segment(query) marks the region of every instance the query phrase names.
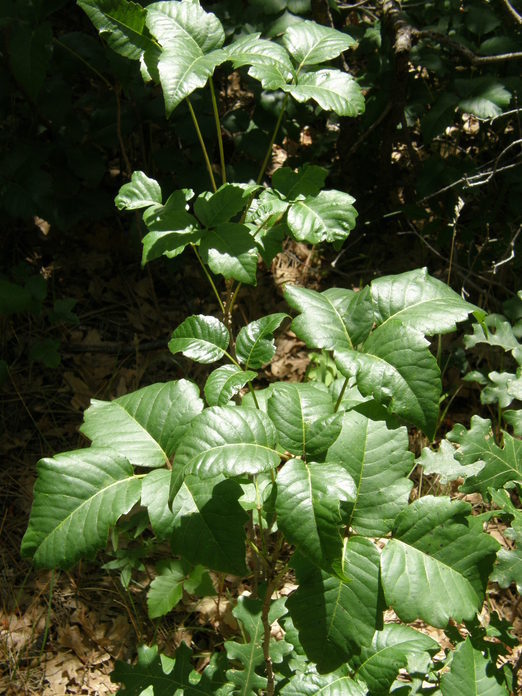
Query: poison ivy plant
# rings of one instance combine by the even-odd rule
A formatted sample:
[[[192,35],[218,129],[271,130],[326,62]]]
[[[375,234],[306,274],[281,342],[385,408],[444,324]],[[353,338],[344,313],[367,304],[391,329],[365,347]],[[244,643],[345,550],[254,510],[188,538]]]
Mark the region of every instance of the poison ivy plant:
[[[39,566],[69,568],[81,558],[94,558],[135,513],[134,531],[170,545],[167,557],[157,560],[147,599],[151,619],[172,611],[187,595],[229,595],[237,625],[234,634],[215,638],[225,648],[213,654],[203,672],[194,672],[191,650],[182,644],[172,659],[159,655],[156,648],[141,648],[137,666],[118,663],[112,677],[130,694],[341,694],[390,693],[401,669],[422,682],[427,678],[450,695],[463,672],[489,688],[498,682],[491,654],[470,644],[457,645],[443,680],[433,660],[439,643],[406,624],[419,620],[449,632],[457,621],[471,626],[482,606],[489,576],[506,585],[516,578],[517,557],[498,555],[499,547],[465,501],[430,495],[411,500],[413,459],[406,427],[415,427],[431,442],[436,435],[442,391],[441,373],[430,338],[453,331],[472,314],[483,325],[484,314],[424,269],[378,278],[358,291],[334,287],[322,292],[287,284],[284,295],[294,315],[290,329],[329,367],[304,383],[276,382],[259,389],[275,353],[275,335],[287,317],[282,311],[252,320],[238,330],[235,307],[241,285],[255,285],[260,257],[266,260],[279,250],[285,237],[314,244],[328,242],[339,248],[356,223],[354,199],[345,192],[323,190],[327,172],[317,165],[278,168],[262,188],[274,143],[291,98],[346,116],[363,112],[362,92],[350,76],[329,64],[355,43],[348,34],[307,21],[285,27],[278,42],[253,33],[228,41],[220,19],[191,0],[155,2],[143,7],[127,0],[80,0],[80,4],[115,52],[139,62],[143,78],[161,85],[168,117],[185,100],[203,152],[211,190],[176,189],[164,202],[162,186],[143,172],[135,172],[115,200],[121,210],[144,210],[143,262],[193,251],[214,294],[221,316],[190,315],[173,330],[168,349],[204,366],[204,390],[187,378],[152,385],[108,402],[92,400],[81,429],[92,445],[40,461],[33,508],[21,551]],[[228,67],[245,67],[266,91],[280,90],[285,95],[255,184],[229,183],[213,74]],[[489,434],[489,422],[477,419],[469,431],[457,424],[437,455],[425,453],[417,463],[450,479],[465,472],[464,492],[478,492],[495,500],[517,536],[520,521],[498,489],[519,484],[520,442],[506,432],[500,445]],[[208,83],[218,142],[219,164],[213,166],[190,97]],[[385,623],[385,609],[394,611],[398,623]]]

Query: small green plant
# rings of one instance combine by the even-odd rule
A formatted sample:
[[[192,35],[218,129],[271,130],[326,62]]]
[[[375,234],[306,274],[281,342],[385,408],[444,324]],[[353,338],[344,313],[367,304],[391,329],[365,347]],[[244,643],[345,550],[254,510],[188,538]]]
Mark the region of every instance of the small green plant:
[[[140,62],[144,76],[161,84],[168,114],[208,82],[218,135],[221,130],[212,74],[216,66],[246,67],[265,89],[283,92],[282,106],[256,182],[228,183],[223,148],[219,148],[220,187],[191,104],[187,101],[206,159],[212,190],[199,193],[180,188],[164,199],[159,183],[137,171],[115,199],[119,209],[144,210],[143,262],[193,251],[215,294],[221,316],[192,315],[174,329],[168,349],[207,366],[221,363],[209,375],[202,391],[189,379],[154,384],[109,402],[92,400],[81,429],[92,445],[40,461],[34,503],[21,552],[42,567],[68,568],[105,548],[109,536],[137,539],[147,530],[142,549],[116,549],[108,567],[120,570],[125,585],[144,559],[151,531],[158,542],[169,542],[172,556],[160,559],[146,598],[151,619],[169,613],[184,595],[223,595],[227,575],[239,576],[251,594],[234,597],[233,613],[242,630],[214,653],[202,673],[195,672],[191,649],[183,643],[172,658],[159,654],[157,647],[141,647],[137,666],[118,663],[113,675],[125,694],[307,694],[462,693],[505,694],[513,688],[511,671],[496,664],[513,644],[506,626],[494,618],[486,629],[477,622],[490,575],[509,585],[519,560],[496,558],[500,544],[484,531],[467,502],[429,495],[410,501],[415,458],[409,447],[407,425],[416,426],[431,441],[436,435],[442,386],[439,365],[431,351],[429,337],[451,332],[472,313],[482,322],[483,313],[423,269],[377,279],[359,291],[333,287],[323,292],[289,285],[284,296],[294,315],[290,328],[319,358],[305,383],[277,382],[256,390],[258,371],[270,363],[276,351],[274,335],[289,316],[279,312],[253,320],[236,331],[234,310],[240,286],[255,284],[259,257],[270,261],[286,237],[314,244],[329,242],[339,247],[355,224],[354,201],[347,193],[323,190],[327,171],[310,163],[296,171],[284,166],[273,173],[270,186],[261,186],[288,99],[313,100],[323,109],[356,116],[364,106],[356,81],[336,68],[322,67],[354,43],[343,33],[306,21],[290,26],[279,43],[248,34],[227,45],[220,22],[196,2],[158,2],[145,7],[122,0],[78,0],[113,49]],[[468,431],[456,427],[450,440],[458,445],[452,466],[467,491],[478,491],[498,504],[497,514],[512,519],[513,535],[519,534],[519,515],[503,489],[520,484],[520,442],[506,435],[503,445],[493,443],[480,422]],[[456,649],[435,660],[441,646],[432,638],[407,624],[419,620],[448,632]],[[298,587],[286,599],[278,594],[290,576]],[[392,608],[399,620],[385,624],[384,609]],[[461,623],[469,635],[465,640],[454,624]],[[407,681],[397,681],[401,669]]]

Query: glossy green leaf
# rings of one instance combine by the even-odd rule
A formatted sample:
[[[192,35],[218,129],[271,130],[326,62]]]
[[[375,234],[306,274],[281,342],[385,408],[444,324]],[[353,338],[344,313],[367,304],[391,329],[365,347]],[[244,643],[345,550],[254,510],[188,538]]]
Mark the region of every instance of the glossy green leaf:
[[[428,653],[433,654],[439,651],[440,647],[437,642],[428,636],[408,626],[396,624],[387,624],[382,630],[376,631],[370,645],[363,645],[360,655],[354,655],[350,662],[356,669],[356,675],[365,680],[372,695],[387,694],[400,669],[407,666],[408,657]]]
[[[293,321],[291,327],[298,337],[302,339],[309,348],[324,348],[329,350],[354,347],[367,337],[374,323],[373,312],[368,289],[358,292],[345,289],[333,288],[320,293],[316,291],[295,286],[286,286],[284,296],[289,305],[301,313]]]
[[[113,51],[125,57],[134,60],[139,60],[145,51],[154,49],[155,45],[145,26],[146,11],[139,3],[126,0],[77,0],[77,4],[85,11],[91,21]]]
[[[281,324],[288,316],[286,313],[275,313],[263,317],[250,323],[242,328],[239,332],[236,343],[236,355],[239,362],[245,365],[245,368],[249,368],[258,369],[269,363],[275,354],[276,348],[273,336],[274,332],[279,328]]]
[[[181,441],[176,453],[173,474],[178,467],[188,474],[194,474],[202,478],[212,477],[221,474],[228,476],[238,476],[246,474],[257,474],[274,468],[279,462],[279,456],[275,449],[276,431],[269,418],[262,412],[254,409],[226,406],[208,408],[193,420]]]
[[[471,420],[471,426],[468,431],[462,424],[455,425],[453,429],[447,436],[449,440],[460,445],[456,455],[457,459],[465,466],[479,462],[484,462],[484,466],[476,475],[468,477],[460,489],[466,493],[479,491],[485,499],[488,495],[488,488],[500,488],[510,481],[522,481],[522,441],[513,437],[507,433],[503,433],[504,442],[503,447],[499,447],[496,443],[492,432],[490,420],[474,415]]]
[[[282,85],[281,88],[299,102],[306,102],[313,99],[324,111],[332,111],[341,116],[355,117],[363,113],[365,108],[364,99],[361,89],[353,77],[341,71],[332,69],[324,69],[312,72],[303,73],[299,76],[297,85]]]
[[[222,358],[229,345],[230,335],[225,325],[217,319],[211,316],[199,315],[193,315],[182,322],[174,331],[168,345],[170,351],[174,354],[181,352],[187,357],[204,364],[212,363]]]
[[[323,188],[328,172],[324,167],[310,164],[306,164],[296,172],[291,167],[281,167],[276,170],[272,176],[272,186],[288,200],[294,200],[299,196],[317,196]]]
[[[180,38],[187,46],[194,46],[204,53],[208,53],[223,46],[225,34],[220,21],[213,13],[207,12],[196,2],[189,0],[183,0],[180,2],[162,1],[149,4],[147,8],[147,25],[164,49],[171,50],[177,50]]]
[[[162,52],[158,57],[157,68],[164,98],[167,118],[171,115],[180,103],[197,89],[204,87],[214,72],[215,68],[225,60],[226,55],[221,49],[205,54],[195,45],[186,41],[182,38],[169,41],[169,49]]]
[[[428,274],[427,269],[423,268],[391,276],[383,276],[371,282],[371,294],[375,309],[375,319],[378,325],[388,321],[399,320],[404,324],[410,326],[427,335],[438,334],[454,331],[458,322],[465,321],[471,312],[481,312],[477,307],[465,301],[446,284]]]
[[[305,20],[289,27],[283,38],[283,43],[295,62],[299,65],[299,69],[307,65],[313,65],[334,59],[344,51],[357,45],[352,37],[335,29],[321,25],[315,22]]]
[[[381,556],[382,580],[386,601],[403,621],[409,623],[419,617],[434,627],[445,628],[451,618],[457,621],[473,619],[483,601],[485,585],[499,545],[492,537],[482,532],[481,526],[470,523],[471,506],[463,501],[451,502],[449,498],[426,496],[417,500],[398,515],[393,532],[393,537],[386,545]]]
[[[380,604],[379,581],[379,552],[371,541],[358,536],[346,541],[341,560],[341,572],[350,579],[344,583],[338,576],[328,574],[310,563],[308,559],[294,556],[293,563],[295,567],[299,586],[287,601],[288,610],[299,633],[301,643],[309,659],[316,663],[320,672],[331,672],[341,665],[363,645],[370,643],[376,629],[380,627],[382,620],[382,608]]]
[[[224,223],[205,234],[201,241],[200,250],[202,258],[209,266],[213,273],[222,275],[227,279],[233,279],[245,284],[256,285],[256,278],[258,259],[257,247],[246,225],[237,223]]]
[[[124,209],[131,210],[145,208],[151,206],[161,205],[162,201],[162,194],[160,186],[157,181],[151,178],[147,177],[145,173],[141,171],[136,171],[132,173],[131,181],[121,187],[118,194],[115,199],[115,204],[120,211]]]
[[[51,568],[69,568],[82,558],[93,559],[97,551],[105,547],[110,528],[140,500],[141,478],[134,475],[130,462],[111,448],[91,448],[58,454],[53,458],[42,459],[38,465],[38,477],[34,490],[34,501],[28,527],[22,542],[22,556],[33,558],[36,565]]]
[[[277,493],[276,506],[278,525],[290,542],[296,545],[299,551],[316,565],[331,572],[334,565],[342,557],[343,545],[340,533],[341,518],[339,505],[341,501],[353,501],[356,495],[355,484],[352,478],[340,464],[329,462],[320,464],[304,462],[298,458],[287,462],[279,472],[277,478]]]
[[[209,406],[223,406],[249,382],[256,378],[257,374],[250,370],[244,371],[240,368],[234,365],[226,365],[218,368],[212,372],[208,378],[204,388],[205,397]]]
[[[472,326],[473,334],[464,337],[464,344],[467,349],[474,347],[478,344],[484,343],[494,347],[500,347],[507,351],[511,351],[514,356],[516,351],[520,349],[521,345],[510,322],[502,315],[497,314],[490,314],[485,317],[483,324],[476,323]],[[487,333],[483,330],[485,325]]]
[[[170,460],[179,441],[191,420],[204,409],[197,385],[185,380],[154,384],[108,402],[92,400],[91,405],[85,412],[81,432],[92,441],[93,445],[101,447],[111,447],[124,456],[135,466],[151,468],[163,466]]]
[[[442,440],[438,450],[434,451],[429,448],[423,448],[421,455],[416,461],[422,466],[425,474],[437,474],[440,478],[440,482],[444,485],[459,478],[466,478],[477,474],[484,466],[484,462],[477,461],[464,466],[460,463],[456,457],[456,449],[446,440]]]
[[[163,48],[163,52],[153,55],[146,54],[147,66],[152,73],[157,72],[162,88],[168,117],[179,104],[195,90],[204,86],[216,67],[226,59],[226,54],[221,49],[225,37],[222,25],[214,14],[205,12],[198,3],[184,2],[156,2],[147,7],[147,26]]]
[[[273,386],[272,395],[268,402],[267,412],[277,430],[279,445],[296,456],[311,457],[320,457],[325,454],[327,450],[339,434],[341,426],[340,420],[341,414],[334,414],[334,405],[331,394],[325,386],[319,383],[279,383]]]
[[[154,619],[169,613],[179,602],[183,596],[183,582],[185,578],[185,573],[180,561],[171,560],[161,566],[158,574],[151,582],[147,595],[147,605],[149,618]]]
[[[440,371],[436,360],[430,351],[428,342],[419,331],[406,326],[397,320],[389,320],[373,331],[358,352],[351,350],[335,350],[334,355],[337,365],[343,374],[356,376],[358,388],[363,395],[371,395],[391,412],[422,429],[430,439],[434,437],[438,420],[439,402],[441,391]]]
[[[350,411],[343,416],[341,434],[328,451],[327,460],[341,463],[357,484],[355,503],[351,505],[343,505],[345,524],[358,533],[373,537],[385,536],[391,531],[395,519],[401,510],[407,506],[412,484],[408,476],[413,467],[413,454],[409,452],[408,434],[405,427],[392,429],[383,421],[375,421],[356,411]]]
[[[155,206],[148,209],[143,216],[143,220],[149,231],[142,241],[143,245],[142,265],[163,255],[172,258],[182,252],[188,244],[199,242],[201,234],[196,218],[187,211],[187,201],[193,197],[193,191],[188,188],[172,192],[164,206]]]
[[[287,223],[293,237],[299,241],[305,241],[311,244],[317,244],[324,241],[329,242],[343,241],[355,226],[357,213],[353,205],[355,199],[346,193],[333,191],[323,191],[315,196],[309,196],[292,204],[288,210]]]
[[[194,204],[194,211],[203,226],[209,228],[217,226],[227,222],[242,210],[250,199],[252,195],[259,187],[255,185],[235,184],[225,183],[215,192],[206,192],[199,195]]]
[[[227,678],[236,685],[235,693],[244,696],[257,696],[258,690],[266,687],[267,679],[256,672],[265,662],[263,647],[263,638],[264,632],[262,620],[262,601],[241,595],[233,612],[234,616],[241,622],[243,629],[243,635],[248,638],[248,642],[240,643],[233,641],[225,641],[225,647],[229,660],[238,660],[244,669],[231,669],[227,671]],[[285,655],[291,652],[292,646],[284,640],[276,640],[270,637],[269,648],[270,657],[275,665],[281,663]],[[268,615],[268,620],[271,625],[285,614],[284,599],[272,601]]]
[[[141,504],[146,507],[154,534],[160,539],[165,539],[169,537],[173,528],[173,518],[171,510],[169,506],[169,493],[171,473],[168,469],[156,469],[147,474],[142,481]]]
[[[215,571],[243,575],[247,572],[245,561],[245,524],[248,518],[238,501],[243,491],[235,481],[212,478],[201,479],[195,476],[187,476],[172,504],[173,528],[171,542],[174,552],[195,565],[200,564]]]
[[[293,78],[294,74],[292,63],[286,50],[278,44],[261,38],[259,33],[253,33],[239,38],[225,48],[227,59],[231,61],[234,69],[249,65],[248,75],[260,81],[263,88],[269,90],[275,90],[287,83]]]
[[[441,675],[441,691],[443,696],[508,696],[508,691],[505,685],[500,683],[502,676],[491,661],[486,658],[481,651],[475,648],[469,637],[459,644],[453,653],[450,671]]]

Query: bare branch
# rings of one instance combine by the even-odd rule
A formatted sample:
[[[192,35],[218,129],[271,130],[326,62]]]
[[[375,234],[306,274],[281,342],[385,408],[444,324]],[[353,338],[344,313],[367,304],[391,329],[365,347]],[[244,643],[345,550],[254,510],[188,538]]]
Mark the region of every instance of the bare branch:
[[[502,0],[503,3],[505,7],[510,15],[518,25],[522,25],[522,17],[517,11],[511,4],[508,0]]]

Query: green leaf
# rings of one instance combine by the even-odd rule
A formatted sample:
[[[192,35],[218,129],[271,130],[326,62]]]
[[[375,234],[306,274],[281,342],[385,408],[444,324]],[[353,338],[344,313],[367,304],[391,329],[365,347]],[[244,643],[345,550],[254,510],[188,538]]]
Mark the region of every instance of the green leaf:
[[[510,425],[513,429],[514,435],[518,437],[522,437],[522,410],[518,409],[516,410],[511,410],[505,411],[502,415],[506,425]]]
[[[246,65],[250,66],[247,74],[261,82],[262,87],[267,90],[277,90],[284,84],[288,83],[294,76],[293,66],[286,50],[281,46],[271,41],[261,39],[259,33],[252,33],[238,39],[224,49],[228,59],[232,62],[234,70]]]
[[[318,674],[312,665],[308,665],[306,673],[297,673],[290,679],[289,683],[282,688],[280,693],[285,696],[366,696],[367,692],[367,688],[365,684],[359,680],[352,677],[350,673],[352,671],[346,666],[342,666],[337,670],[328,674]]]
[[[450,619],[457,621],[472,620],[483,602],[484,587],[498,548],[498,543],[490,536],[482,532],[481,527],[472,523],[469,517],[472,506],[462,501],[451,502],[449,498],[426,496],[417,500],[399,514],[396,520],[392,538],[385,547],[381,556],[382,582],[387,603],[391,605],[401,620],[408,623],[420,618],[433,626],[440,628],[446,627]]]
[[[225,34],[220,21],[214,14],[204,11],[198,2],[186,0],[180,2],[163,1],[150,4],[147,8],[147,25],[164,49],[176,51],[180,40],[190,47],[195,47],[203,53],[208,53],[222,47],[225,39]]]
[[[508,689],[498,681],[503,678],[492,662],[485,657],[482,652],[474,647],[469,637],[459,644],[453,654],[450,671],[441,675],[441,691],[443,696],[508,696]]]
[[[200,479],[196,476],[187,476],[172,503],[173,529],[171,540],[173,551],[195,565],[200,564],[215,571],[243,575],[247,572],[245,561],[245,526],[247,516],[238,501],[243,491],[236,481],[211,478]]]
[[[501,549],[497,555],[497,562],[490,577],[490,581],[497,582],[503,588],[509,587],[512,583],[516,585],[518,593],[522,595],[522,548],[518,548],[513,550]],[[522,543],[522,537],[517,543]]]
[[[105,547],[110,528],[139,501],[141,489],[141,477],[134,476],[132,467],[129,461],[110,448],[90,448],[58,454],[53,458],[42,459],[38,465],[38,477],[34,490],[34,501],[28,528],[23,538],[21,551],[24,557],[32,557],[37,566],[69,569],[81,558],[93,559],[97,551]]]
[[[146,54],[147,66],[151,73],[159,75],[165,102],[167,118],[178,105],[195,90],[204,86],[216,67],[226,59],[226,53],[220,49],[224,42],[224,31],[220,22],[214,14],[205,12],[198,3],[188,2],[156,2],[147,7],[147,26],[160,43],[163,49],[162,53]]]
[[[163,564],[160,568],[159,574],[152,580],[147,595],[147,605],[149,618],[154,619],[169,613],[179,602],[183,596],[183,582],[185,578],[185,572],[180,561],[172,560]]]
[[[242,328],[239,332],[236,343],[236,355],[239,362],[245,365],[245,368],[259,369],[270,362],[275,354],[276,350],[273,335],[288,315],[284,313],[275,313],[263,317],[250,323]]]
[[[498,79],[488,76],[479,77],[456,79],[455,84],[456,89],[461,98],[458,105],[461,110],[472,114],[482,119],[487,119],[495,117],[502,113],[503,109],[508,107],[511,101],[512,95]]]
[[[330,392],[324,385],[317,383],[276,383],[273,388],[272,395],[268,402],[267,412],[277,430],[279,443],[282,448],[297,456],[310,457],[320,457],[325,454],[327,450],[339,434],[341,426],[340,420],[342,416],[334,413],[334,406]]]
[[[459,478],[466,478],[477,474],[484,466],[484,462],[479,461],[463,466],[456,458],[456,449],[446,440],[442,440],[437,451],[432,450],[427,447],[423,449],[421,456],[415,461],[422,466],[425,474],[437,474],[440,478],[440,482],[444,485]]]
[[[205,234],[201,241],[200,249],[202,258],[209,266],[213,273],[222,275],[227,279],[233,279],[244,284],[255,285],[256,279],[258,256],[257,248],[247,226],[239,223],[223,223],[213,230]]]
[[[226,365],[218,368],[212,372],[208,378],[204,389],[205,397],[209,406],[223,406],[249,382],[256,378],[257,373],[249,370],[245,371],[234,365]]]
[[[187,203],[194,195],[192,189],[182,189],[172,193],[164,206],[154,206],[144,212],[143,220],[150,232],[142,239],[143,246],[142,265],[163,255],[172,258],[180,254],[188,244],[193,244],[199,242],[202,233],[195,217],[187,212]]]
[[[406,667],[409,656],[420,655],[427,652],[431,654],[438,652],[440,648],[437,642],[428,636],[408,626],[396,624],[387,624],[383,629],[376,632],[371,641],[371,645],[363,645],[360,655],[354,655],[350,661],[356,669],[356,674],[366,681],[370,694],[387,694],[400,669]]]
[[[174,354],[181,352],[187,357],[200,363],[207,364],[215,362],[222,358],[230,342],[230,335],[224,324],[212,316],[198,315],[193,315],[182,322],[174,331],[168,345],[170,351]]]
[[[143,479],[142,483],[141,504],[146,507],[154,534],[160,539],[165,539],[169,537],[172,531],[174,522],[169,504],[169,491],[171,472],[166,469],[156,469],[147,474]]]
[[[305,241],[311,244],[317,244],[324,241],[331,242],[344,241],[356,223],[357,212],[353,206],[354,198],[345,193],[333,191],[323,191],[315,196],[309,196],[292,204],[288,210],[287,223],[293,237],[299,241]]]
[[[408,476],[413,467],[413,454],[409,452],[408,434],[405,427],[390,429],[384,421],[375,421],[356,411],[350,411],[343,416],[341,434],[328,451],[327,460],[341,463],[357,484],[356,497],[353,505],[343,505],[345,523],[358,533],[373,537],[382,537],[389,533],[399,512],[407,506],[412,484]]]
[[[474,415],[471,420],[471,426],[469,430],[460,424],[455,425],[452,431],[447,435],[447,439],[460,445],[456,457],[464,466],[484,461],[485,465],[476,475],[467,478],[460,490],[465,493],[479,491],[485,499],[488,495],[488,488],[500,488],[510,481],[520,481],[522,477],[522,441],[514,438],[506,432],[503,433],[504,446],[500,447],[495,443],[490,420]]]
[[[418,330],[403,325],[399,320],[389,320],[372,332],[359,351],[347,350],[335,350],[334,355],[338,368],[346,376],[356,375],[357,385],[363,395],[372,395],[377,402],[388,408],[391,412],[422,429],[430,439],[434,437],[437,425],[441,390],[440,371],[436,360],[429,350],[429,343]]]
[[[259,187],[255,185],[235,184],[225,183],[215,192],[205,192],[199,195],[194,204],[194,211],[203,226],[209,228],[217,226],[227,222],[242,210]]]
[[[464,337],[464,344],[467,349],[474,347],[478,344],[485,343],[494,347],[500,347],[507,351],[511,351],[514,357],[516,352],[521,346],[510,323],[503,315],[497,314],[491,314],[486,316],[482,324],[473,324],[473,334]],[[487,330],[487,336],[484,330],[484,324]]]
[[[295,555],[292,562],[295,567],[299,586],[286,602],[293,621],[298,630],[301,643],[309,659],[316,663],[320,672],[331,672],[341,665],[363,645],[370,643],[375,631],[382,624],[382,608],[380,604],[379,579],[379,552],[371,541],[358,536],[346,541],[341,560],[342,574],[348,577],[349,581],[344,582],[337,576],[331,575],[311,564],[309,560]]]
[[[233,669],[227,670],[227,678],[236,685],[235,693],[244,696],[257,696],[258,690],[266,687],[267,679],[254,671],[265,663],[263,648],[263,639],[264,631],[262,619],[262,601],[243,596],[242,595],[233,611],[234,616],[241,622],[244,634],[250,641],[242,644],[234,641],[225,641],[225,647],[229,660],[237,660],[243,665],[243,670]],[[293,646],[283,640],[276,640],[270,637],[269,648],[270,656],[274,664],[280,664],[285,656],[291,652]],[[268,615],[268,620],[271,625],[285,614],[284,599],[272,601]]]
[[[140,171],[136,171],[132,173],[131,182],[123,185],[115,199],[115,204],[119,210],[134,210],[144,208],[151,206],[161,205],[162,201],[162,194],[160,186],[157,181],[146,176],[144,172]]]
[[[24,91],[33,101],[37,100],[45,81],[52,54],[53,31],[48,21],[38,26],[25,23],[14,24],[9,29],[5,44],[8,50],[11,70],[13,75]]]
[[[295,171],[289,167],[281,167],[275,171],[272,177],[272,186],[288,200],[294,200],[299,196],[317,196],[323,188],[328,173],[325,168],[316,165],[306,164],[303,167]]]
[[[281,89],[290,94],[299,102],[306,102],[312,99],[325,111],[332,111],[341,116],[357,116],[363,113],[365,107],[363,94],[357,82],[350,75],[334,69],[324,69],[312,72],[303,73],[299,76],[297,85],[282,85]]]
[[[223,50],[217,50],[205,55],[197,46],[179,38],[169,41],[169,49],[164,51],[160,54],[154,67],[158,72],[164,97],[167,119],[180,103],[197,89],[204,87],[218,65],[222,63],[227,58]]]
[[[465,301],[446,284],[428,275],[426,267],[392,276],[383,276],[371,282],[371,294],[375,309],[375,319],[378,325],[393,320],[399,320],[404,324],[410,326],[427,335],[440,334],[455,330],[458,322],[465,321],[471,312],[481,312],[477,307]]]
[[[145,26],[146,10],[138,3],[127,0],[77,0],[77,4],[85,11],[91,21],[113,51],[125,57],[134,60],[140,59],[145,51],[154,50],[155,45]]]
[[[330,572],[334,569],[334,565],[342,556],[343,544],[340,532],[341,521],[340,508],[340,501],[353,501],[355,497],[355,485],[353,479],[340,464],[329,462],[320,464],[304,462],[298,458],[287,462],[279,472],[277,478],[277,493],[276,506],[278,525],[289,541],[297,546],[300,552],[316,565]]]
[[[334,59],[344,51],[355,46],[356,42],[352,37],[335,29],[321,25],[315,22],[306,20],[288,27],[283,39],[283,43],[295,62],[299,65],[299,69],[307,65],[313,65]]]
[[[279,462],[279,454],[275,451],[276,431],[270,419],[262,412],[255,409],[226,406],[209,408],[194,419],[181,441],[176,453],[174,469],[180,468],[187,474],[193,473],[201,478],[207,478],[222,474],[226,476],[240,476],[246,474],[257,474],[274,468]]]
[[[312,290],[287,285],[284,294],[286,300],[291,307],[302,313],[292,321],[291,329],[311,348],[323,348],[328,349],[353,348],[368,336],[374,322],[372,305],[370,301],[368,288],[360,292],[345,289],[333,288],[320,293]]]
[[[93,400],[84,415],[84,423],[81,428],[81,432],[92,441],[93,445],[101,447],[110,447],[129,460],[135,466],[151,468],[163,466],[170,460],[178,443],[192,419],[203,410],[203,403],[196,385],[186,380],[180,380],[171,382],[154,384],[109,402]]]
[[[204,694],[219,696],[228,696],[233,692],[227,686],[227,681],[222,669],[220,656],[216,653],[211,657],[210,662],[201,675],[194,670],[191,662],[192,652],[183,641],[176,651],[174,659],[158,653],[158,647],[139,646],[138,651],[138,663],[134,665],[118,661],[111,675],[111,681],[123,684],[125,696],[172,696],[181,692],[186,696],[200,696]]]

